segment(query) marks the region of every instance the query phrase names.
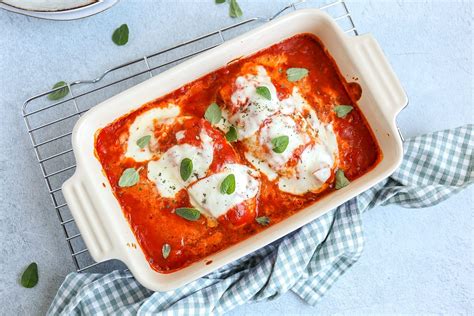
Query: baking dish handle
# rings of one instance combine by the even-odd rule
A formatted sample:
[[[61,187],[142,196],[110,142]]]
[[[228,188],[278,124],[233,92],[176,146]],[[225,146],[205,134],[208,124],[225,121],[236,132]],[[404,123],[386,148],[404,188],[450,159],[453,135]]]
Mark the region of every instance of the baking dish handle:
[[[352,37],[353,42],[358,59],[358,61],[362,67],[361,71],[367,78],[366,83],[369,87],[378,103],[387,108],[387,112],[392,116],[391,119],[395,119],[398,114],[408,103],[408,99],[406,94],[392,68],[386,58],[382,50],[374,38],[369,34],[365,34],[360,36]]]
[[[70,211],[73,217],[92,258],[98,262],[112,259],[110,255],[113,248],[113,241],[108,233],[99,213],[100,207],[97,200],[94,200],[81,179],[80,174],[77,169],[75,174],[63,184],[62,191],[68,205]]]

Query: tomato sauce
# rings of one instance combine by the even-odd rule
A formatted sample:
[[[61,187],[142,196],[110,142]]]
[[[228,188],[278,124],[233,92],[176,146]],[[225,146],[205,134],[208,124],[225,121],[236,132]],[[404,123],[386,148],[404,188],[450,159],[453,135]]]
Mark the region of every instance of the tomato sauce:
[[[192,144],[199,130],[204,127],[214,141],[214,159],[210,167],[211,172],[219,170],[224,163],[235,162],[251,166],[243,156],[244,145],[240,142],[228,143],[222,132],[212,127],[203,117],[207,107],[215,101],[223,108],[227,105],[235,78],[255,65],[263,65],[275,86],[280,99],[287,97],[296,84],[304,97],[317,113],[319,120],[332,123],[337,137],[339,153],[338,164],[349,180],[354,180],[367,172],[381,160],[381,153],[372,133],[356,103],[362,93],[357,83],[347,83],[341,75],[335,63],[320,41],[312,35],[302,34],[283,41],[248,57],[239,59],[158,99],[144,105],[140,108],[118,119],[96,133],[96,155],[100,162],[126,218],[152,268],[161,273],[168,273],[178,270],[241,241],[267,228],[255,221],[256,217],[267,216],[272,226],[313,203],[334,190],[334,175],[324,190],[318,193],[308,193],[299,196],[279,191],[277,183],[262,176],[259,193],[256,198],[235,207],[215,221],[202,216],[196,221],[189,221],[175,214],[175,208],[191,206],[186,190],[180,190],[173,199],[161,197],[152,181],[148,180],[146,170],[148,164],[124,157],[130,126],[136,117],[151,108],[164,107],[171,103],[178,105],[182,115],[190,118],[154,133],[162,149],[176,145],[176,131],[186,129],[186,138],[179,141]],[[139,183],[131,187],[119,187],[118,182],[123,170],[130,167],[141,168]],[[308,79],[303,82],[288,82],[284,70],[292,67],[309,69]],[[355,108],[344,118],[338,118],[333,111],[334,105],[351,105]],[[168,258],[163,257],[162,248],[165,243],[172,247]]]

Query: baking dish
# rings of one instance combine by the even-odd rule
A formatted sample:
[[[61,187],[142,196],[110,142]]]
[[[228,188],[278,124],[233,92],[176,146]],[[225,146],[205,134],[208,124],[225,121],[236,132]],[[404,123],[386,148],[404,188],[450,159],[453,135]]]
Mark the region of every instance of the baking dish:
[[[399,165],[403,157],[402,143],[395,124],[396,115],[407,103],[407,98],[377,43],[370,35],[351,37],[345,35],[328,15],[316,9],[309,9],[294,12],[225,43],[218,47],[183,63],[100,104],[87,112],[76,124],[72,137],[73,148],[77,163],[76,172],[63,186],[63,193],[91,255],[97,261],[119,259],[125,263],[140,283],[152,290],[162,291],[174,289],[194,280],[275,240],[302,226],[364,191],[390,175]],[[123,115],[216,69],[241,56],[246,56],[299,33],[310,33],[320,38],[348,82],[356,78],[362,89],[362,96],[358,103],[374,133],[383,154],[383,159],[375,168],[343,189],[336,191],[287,219],[244,241],[171,274],[161,274],[151,268],[139,247],[129,247],[137,242],[135,237],[122,213],[120,206],[113,194],[99,162],[94,155],[94,136],[96,131]]]

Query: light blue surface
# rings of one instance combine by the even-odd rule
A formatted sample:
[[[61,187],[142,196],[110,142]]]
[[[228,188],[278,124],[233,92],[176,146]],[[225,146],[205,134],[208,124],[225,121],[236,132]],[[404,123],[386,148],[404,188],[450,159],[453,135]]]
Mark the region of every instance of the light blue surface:
[[[43,314],[65,275],[74,268],[21,119],[20,108],[26,98],[49,87],[57,81],[94,77],[111,66],[231,23],[225,6],[215,6],[212,1],[123,1],[111,10],[85,20],[69,22],[52,22],[29,18],[1,11],[0,68],[0,213],[0,314]],[[376,208],[364,217],[366,248],[359,262],[339,280],[317,307],[308,307],[291,293],[272,302],[243,306],[230,313],[237,315],[271,314],[276,315],[302,314],[398,313],[474,313],[473,189],[470,188],[438,206],[419,210],[407,210],[396,207]],[[370,32],[376,37],[405,88],[411,103],[400,115],[398,121],[406,137],[474,122],[473,111],[473,45],[472,22],[473,7],[471,2],[347,1],[360,33]],[[34,289],[22,289],[17,281],[23,268],[31,261],[39,262],[40,282]],[[276,2],[240,0],[245,16],[266,15],[277,10]],[[117,47],[109,40],[113,29],[125,21],[131,29],[130,43],[124,47]]]

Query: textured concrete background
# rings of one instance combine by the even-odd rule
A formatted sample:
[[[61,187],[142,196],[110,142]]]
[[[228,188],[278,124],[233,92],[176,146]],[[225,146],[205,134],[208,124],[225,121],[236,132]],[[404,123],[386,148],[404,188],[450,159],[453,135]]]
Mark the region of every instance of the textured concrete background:
[[[22,102],[31,95],[46,89],[59,80],[71,81],[80,78],[91,78],[111,66],[231,23],[226,6],[215,6],[213,0],[199,1],[136,1],[125,1],[106,12],[84,20],[69,22],[54,22],[35,19],[0,11],[0,64],[0,227],[0,314],[44,314],[65,275],[74,269],[23,124],[20,112]],[[390,207],[374,209],[365,216],[366,249],[360,261],[339,280],[317,307],[309,307],[290,293],[272,302],[242,306],[230,313],[237,315],[269,314],[278,315],[300,314],[409,313],[474,313],[473,189],[470,188],[438,206],[425,209],[413,210]],[[359,31],[372,33],[380,43],[409,95],[411,105],[399,115],[399,124],[406,137],[457,126],[473,122],[473,65],[472,2],[436,1],[349,1],[348,3]],[[240,1],[245,16],[268,15],[288,1]],[[21,271],[32,261],[38,262],[41,282],[33,289],[23,289],[18,282]],[[109,39],[113,30],[122,23],[128,23],[132,34],[126,47],[117,47]]]

